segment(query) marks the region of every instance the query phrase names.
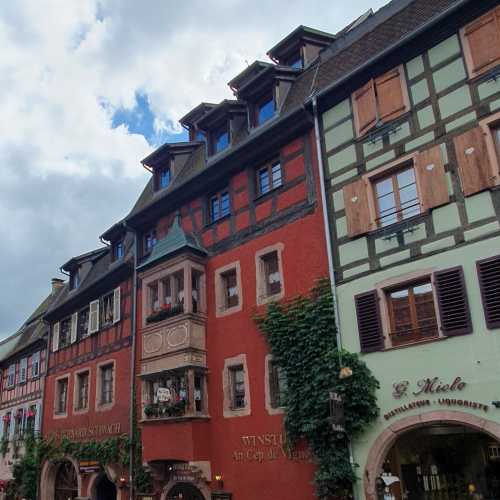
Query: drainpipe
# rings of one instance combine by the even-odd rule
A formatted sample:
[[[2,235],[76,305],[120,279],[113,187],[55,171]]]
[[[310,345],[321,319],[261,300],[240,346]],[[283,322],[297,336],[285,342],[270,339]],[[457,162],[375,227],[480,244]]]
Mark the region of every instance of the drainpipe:
[[[322,151],[321,147],[319,121],[317,107],[317,96],[313,95],[312,100],[312,104],[314,120],[314,126],[317,156],[317,162],[320,181],[320,187],[324,225],[326,234],[325,236],[329,271],[329,275],[334,306],[334,322],[336,330],[336,339],[339,356],[339,368],[342,368],[342,340],[340,328],[338,301],[332,249],[333,234],[331,230],[330,221],[328,216],[328,212],[326,196],[326,186],[324,176],[324,168]],[[348,444],[349,458],[352,465],[355,463],[353,453],[351,441],[347,439]],[[353,483],[352,493],[355,500],[356,498],[356,491]]]
[[[130,397],[129,427],[131,435],[129,454],[129,472],[130,494],[130,500],[135,500],[134,473],[134,462],[135,460],[133,432],[135,424],[134,419],[136,406],[135,395],[135,371],[136,349],[136,326],[137,306],[136,302],[137,292],[137,274],[138,252],[138,240],[136,231],[128,226],[124,223],[124,229],[133,231],[134,239],[134,252],[133,263],[134,261],[132,296],[131,326],[132,346],[131,352]]]

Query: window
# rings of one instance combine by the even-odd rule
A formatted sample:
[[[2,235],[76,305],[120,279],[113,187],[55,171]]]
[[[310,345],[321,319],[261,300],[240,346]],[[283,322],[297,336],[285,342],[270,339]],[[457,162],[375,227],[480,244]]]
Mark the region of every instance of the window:
[[[225,125],[214,132],[212,136],[213,140],[212,141],[212,154],[216,154],[226,149],[229,145],[230,138],[228,129],[227,125]]]
[[[392,345],[399,345],[438,336],[438,328],[434,303],[433,289],[429,279],[421,283],[408,286],[387,292],[387,301],[390,318]]]
[[[65,414],[67,411],[67,406],[68,384],[68,378],[64,378],[56,381],[56,414]]]
[[[202,306],[200,302],[201,296],[201,281],[203,274],[202,272],[192,269],[191,287],[192,291],[192,313],[196,313],[201,311]]]
[[[70,273],[70,289],[73,290],[79,287],[80,283],[80,273],[78,268]]]
[[[100,404],[102,405],[109,404],[113,402],[114,366],[113,364],[109,364],[101,367],[100,370],[101,385],[100,398]]]
[[[19,382],[24,384],[27,380],[27,375],[28,359],[23,357],[20,361]]]
[[[230,203],[229,192],[225,191],[215,195],[210,198],[210,204],[209,208],[210,214],[210,222],[214,222],[223,218],[230,214]]]
[[[3,417],[3,439],[8,439],[10,431],[12,416],[12,412],[8,411]]]
[[[76,410],[83,410],[88,408],[89,400],[89,382],[90,376],[89,371],[85,371],[77,374],[76,377]]]
[[[32,434],[36,429],[35,428],[35,422],[37,411],[37,407],[36,405],[32,405],[27,408],[29,409],[28,410],[26,416],[26,431],[28,434]]]
[[[287,383],[285,375],[283,369],[279,367],[275,361],[271,360],[269,362],[269,382],[270,386],[271,406],[272,408],[276,408],[283,407],[285,403],[285,395],[287,388]]]
[[[282,185],[282,172],[281,165],[278,161],[271,164],[258,170],[258,194],[261,195],[265,194],[270,191],[279,187]]]
[[[58,348],[60,349],[65,347],[69,345],[70,344],[71,330],[71,317],[68,317],[61,321],[60,326],[59,340],[59,344]]]
[[[24,408],[18,408],[18,409],[15,414],[15,418],[14,437],[16,439],[20,439],[22,438],[24,423],[24,419],[25,413]]]
[[[245,374],[244,370],[243,365],[239,365],[230,367],[230,377],[231,399],[231,409],[240,409],[245,407]]]
[[[386,123],[400,116],[409,109],[409,103],[403,70],[400,66],[377,78],[370,80],[367,84],[357,91],[353,93],[352,98],[355,123],[358,136],[362,136],[372,128],[381,124]]]
[[[194,392],[195,412],[199,412],[203,411],[204,407],[203,403],[204,395],[204,377],[201,375],[195,375],[194,380]]]
[[[158,189],[163,189],[167,188],[170,184],[171,180],[171,171],[169,167],[164,167],[158,170]]]
[[[157,242],[156,231],[157,230],[153,229],[144,234],[144,245],[143,250],[144,248],[144,254],[149,254]]]
[[[206,139],[206,136],[204,132],[200,130],[196,130],[194,136],[194,140],[199,141],[203,141],[203,143]]]
[[[114,294],[115,293],[111,292],[101,298],[101,303],[100,307],[101,315],[101,327],[105,327],[113,324],[114,316],[113,318],[114,298]]]
[[[77,329],[77,340],[79,341],[86,337],[89,333],[89,307],[88,307],[78,312]]]
[[[298,69],[302,69],[304,65],[303,62],[302,57],[299,55],[296,59],[292,60],[289,65],[291,68]]]
[[[39,376],[40,372],[40,351],[33,353],[32,358],[32,375],[31,373],[32,378],[35,378]]]
[[[263,263],[264,273],[266,288],[266,294],[268,297],[281,293],[281,277],[279,268],[278,251],[274,251],[261,257]]]
[[[466,62],[468,67],[470,76],[475,77],[480,75],[500,64],[500,7],[496,7],[466,26],[461,31],[461,35],[464,48]]]
[[[401,171],[394,173],[374,182],[374,186],[377,211],[377,222],[379,226],[383,227],[419,214],[420,212],[420,206],[417,189],[414,168],[410,167]]]
[[[275,103],[272,93],[271,95],[267,95],[256,104],[255,107],[254,126],[261,125],[266,122],[274,116],[275,112]]]
[[[113,246],[113,261],[117,261],[121,260],[124,256],[124,244],[123,239],[119,241],[114,243]]]
[[[8,370],[7,387],[13,387],[15,384],[16,364],[14,363],[9,366]]]
[[[158,284],[157,282],[150,285],[149,286],[149,301],[151,313],[159,310],[160,306],[159,299],[159,295]]]
[[[283,243],[277,243],[271,246],[263,248],[256,252],[255,256],[256,274],[256,299],[257,305],[262,305],[274,300],[280,300],[284,295],[283,271],[282,266],[282,254],[284,247]]]
[[[224,297],[224,305],[225,309],[229,309],[238,306],[239,301],[237,281],[237,274],[236,269],[232,269],[221,274],[222,281],[223,285]]]

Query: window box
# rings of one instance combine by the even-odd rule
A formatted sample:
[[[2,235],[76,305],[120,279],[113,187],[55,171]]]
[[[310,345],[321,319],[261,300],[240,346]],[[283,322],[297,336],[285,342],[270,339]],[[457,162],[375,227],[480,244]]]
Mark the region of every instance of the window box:
[[[177,417],[185,415],[187,403],[183,400],[170,404],[164,403],[149,404],[145,406],[144,411],[146,418],[151,419],[158,418],[162,418]]]
[[[152,313],[146,318],[146,323],[151,324],[149,323],[154,323],[159,322],[164,320],[184,313],[184,308],[183,304],[180,304],[172,306],[168,304],[164,304],[159,310]]]

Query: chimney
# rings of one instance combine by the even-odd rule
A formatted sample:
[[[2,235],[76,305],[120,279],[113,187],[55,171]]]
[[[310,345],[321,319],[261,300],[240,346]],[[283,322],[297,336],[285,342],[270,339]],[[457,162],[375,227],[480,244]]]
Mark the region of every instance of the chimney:
[[[52,293],[54,293],[58,291],[61,287],[63,287],[65,283],[63,279],[57,278],[52,278],[51,282],[52,288]]]

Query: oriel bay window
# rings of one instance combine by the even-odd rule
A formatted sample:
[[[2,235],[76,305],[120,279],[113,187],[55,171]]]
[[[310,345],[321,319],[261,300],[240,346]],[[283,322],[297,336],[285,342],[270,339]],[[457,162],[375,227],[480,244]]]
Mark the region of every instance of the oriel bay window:
[[[449,195],[446,174],[440,144],[420,152],[402,157],[388,164],[367,173],[357,180],[343,187],[343,194],[347,222],[348,236],[352,238],[380,228],[384,228],[406,220],[449,202]]]
[[[200,414],[205,413],[206,404],[205,399],[205,387],[206,381],[204,372],[193,368],[181,368],[152,375],[143,381],[143,405],[144,415],[146,419],[175,417]]]
[[[380,283],[375,290],[369,291],[356,296],[355,301],[361,352],[366,353],[443,337],[451,337],[473,333],[464,274],[461,266],[448,269],[424,273],[414,273],[405,281],[400,278]]]

